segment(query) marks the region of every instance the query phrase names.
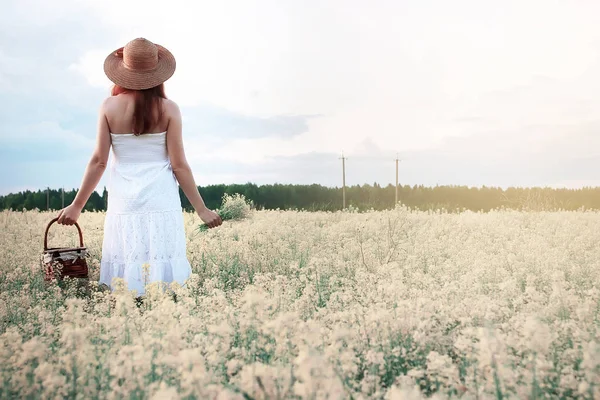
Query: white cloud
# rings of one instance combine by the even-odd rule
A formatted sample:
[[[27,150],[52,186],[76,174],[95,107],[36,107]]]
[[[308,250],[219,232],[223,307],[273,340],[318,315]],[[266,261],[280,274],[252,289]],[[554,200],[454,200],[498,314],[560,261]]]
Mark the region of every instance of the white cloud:
[[[91,50],[82,55],[77,62],[71,64],[68,69],[77,73],[84,77],[90,86],[97,88],[109,89],[112,85],[112,82],[108,79],[104,73],[103,68],[104,61],[109,52],[114,49],[109,50]]]
[[[88,150],[91,156],[91,151],[94,147],[95,139],[84,136],[70,130],[61,128],[59,124],[54,121],[42,121],[24,125],[16,131],[8,132],[3,131],[0,137],[4,145],[12,145],[17,144],[21,145],[46,143],[48,147],[49,152],[58,146],[81,150]]]
[[[521,170],[530,160],[541,164],[597,155],[595,139],[588,132],[596,125],[600,99],[600,28],[596,21],[600,11],[599,2],[549,2],[542,0],[508,0],[497,3],[472,0],[403,2],[322,1],[194,2],[184,1],[58,0],[50,5],[39,0],[11,3],[11,16],[0,20],[10,25],[3,32],[25,26],[63,26],[90,21],[101,30],[94,36],[87,34],[78,39],[85,44],[70,54],[65,73],[84,78],[90,87],[104,90],[111,85],[101,69],[105,55],[140,35],[171,49],[177,60],[177,71],[167,84],[167,94],[185,108],[186,148],[192,162],[238,162],[263,166],[273,157],[298,157],[313,152],[338,155],[343,149],[349,157],[365,156],[381,150],[386,160],[397,152],[426,161],[418,163],[451,170],[453,166],[439,164],[449,156],[490,165],[490,170],[456,168],[466,181],[476,182],[530,174],[529,181],[539,179],[531,171]],[[308,131],[285,137],[277,136],[253,138],[222,134],[212,140],[209,132],[195,133],[198,123],[193,114],[206,104],[251,118],[269,118],[284,115],[321,115],[307,121]],[[0,84],[3,89],[11,84],[10,71],[33,75],[33,64],[20,64],[8,49],[0,53]],[[48,38],[43,43],[53,43],[58,53],[61,47],[59,39]],[[558,180],[544,177],[549,184]],[[28,15],[28,7],[37,11]]]

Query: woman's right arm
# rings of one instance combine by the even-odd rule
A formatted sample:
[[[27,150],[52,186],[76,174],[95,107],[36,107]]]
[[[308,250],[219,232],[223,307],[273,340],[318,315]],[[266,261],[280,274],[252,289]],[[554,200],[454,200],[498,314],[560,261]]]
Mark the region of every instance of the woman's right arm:
[[[167,149],[173,171],[178,182],[186,196],[202,220],[211,228],[221,225],[222,221],[218,214],[208,209],[205,204],[198,190],[190,167],[185,156],[182,138],[182,122],[180,110],[176,103],[172,101],[166,101],[166,114],[169,118],[166,137],[167,143]]]

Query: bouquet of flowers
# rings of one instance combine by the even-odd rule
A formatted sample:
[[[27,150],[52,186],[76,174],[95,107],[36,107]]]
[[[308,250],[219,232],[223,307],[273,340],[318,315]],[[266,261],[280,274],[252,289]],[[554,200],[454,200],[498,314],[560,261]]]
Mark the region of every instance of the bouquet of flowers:
[[[253,206],[252,201],[247,201],[245,197],[241,194],[236,193],[232,195],[224,194],[221,208],[215,210],[223,221],[230,220],[241,220],[249,217]],[[201,224],[197,229],[201,232],[207,231],[210,228],[205,224]]]

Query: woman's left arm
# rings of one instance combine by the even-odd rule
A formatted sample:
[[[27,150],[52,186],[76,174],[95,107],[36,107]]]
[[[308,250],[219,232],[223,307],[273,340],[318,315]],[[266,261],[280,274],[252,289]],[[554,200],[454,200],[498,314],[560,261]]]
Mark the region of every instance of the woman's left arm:
[[[73,202],[59,212],[57,223],[67,225],[73,225],[77,220],[89,198],[99,182],[105,170],[107,165],[111,142],[110,132],[105,112],[106,100],[102,105],[99,112],[97,136],[95,148],[91,158],[86,168],[80,188]]]

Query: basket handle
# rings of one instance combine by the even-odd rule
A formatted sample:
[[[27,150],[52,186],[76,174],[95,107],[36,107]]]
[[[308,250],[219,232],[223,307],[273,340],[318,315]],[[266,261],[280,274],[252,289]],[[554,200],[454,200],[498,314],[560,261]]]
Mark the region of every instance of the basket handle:
[[[47,240],[48,238],[48,232],[51,225],[58,220],[58,217],[54,217],[49,223],[45,231],[44,240],[44,251],[48,250]],[[82,230],[77,222],[74,223],[78,230],[80,243],[80,247],[84,247],[83,240]]]

